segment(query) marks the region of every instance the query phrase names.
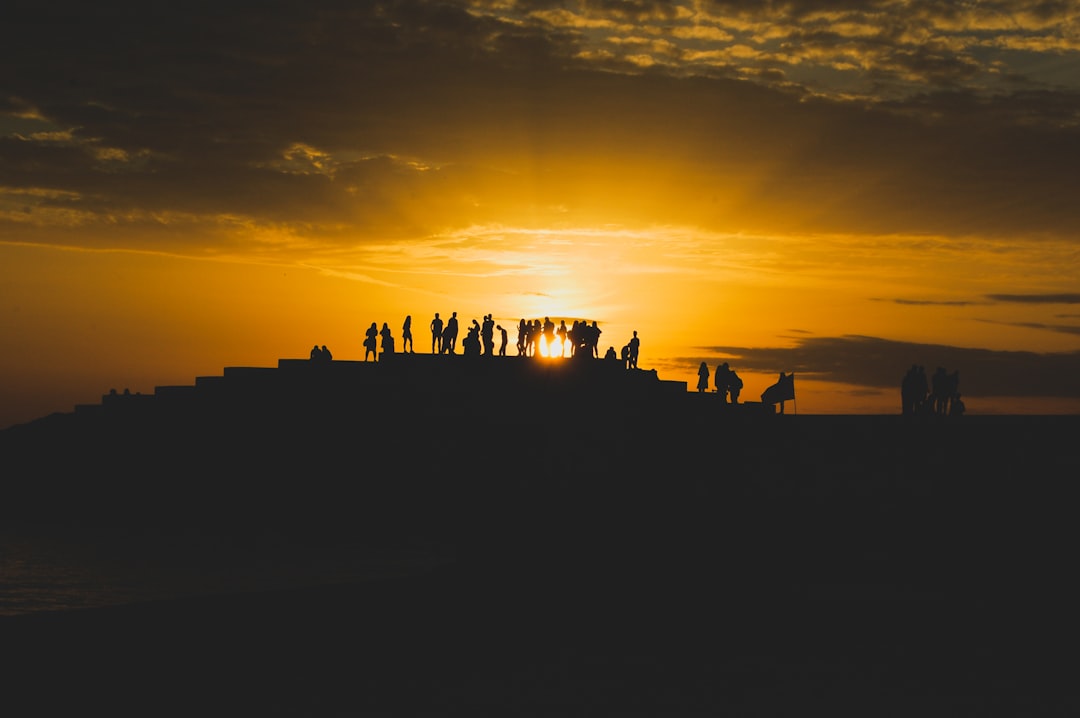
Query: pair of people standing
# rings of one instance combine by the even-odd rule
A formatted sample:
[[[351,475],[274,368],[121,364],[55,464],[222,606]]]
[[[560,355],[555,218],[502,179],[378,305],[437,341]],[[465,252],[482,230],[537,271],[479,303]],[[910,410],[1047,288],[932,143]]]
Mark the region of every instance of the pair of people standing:
[[[632,339],[621,349],[621,357],[626,369],[636,369],[638,364],[638,358],[640,347],[640,340],[636,331],[634,329]]]
[[[365,339],[363,343],[365,350],[364,362],[368,360],[369,356],[373,356],[377,362],[379,358],[379,353],[376,348],[381,338],[381,354],[394,354],[394,338],[388,324],[384,322],[381,329],[379,329],[376,322],[373,321],[365,333]],[[408,340],[411,344],[411,333]]]
[[[459,329],[458,325],[457,312],[455,311],[449,319],[444,322],[437,311],[429,326],[432,334],[432,354],[455,353],[458,333]]]

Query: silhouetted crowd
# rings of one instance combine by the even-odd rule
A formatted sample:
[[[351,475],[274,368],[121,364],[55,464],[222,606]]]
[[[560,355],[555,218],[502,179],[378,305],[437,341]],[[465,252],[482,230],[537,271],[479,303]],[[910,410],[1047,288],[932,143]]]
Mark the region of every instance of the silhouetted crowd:
[[[730,403],[737,404],[743,385],[743,381],[734,370],[730,368],[727,361],[717,365],[713,378],[714,392],[718,394],[723,402],[727,403],[730,395]],[[710,378],[710,373],[707,363],[703,361],[699,364],[697,390],[702,393],[708,390]]]
[[[533,357],[539,354],[554,358],[600,358],[599,344],[602,332],[596,321],[573,320],[569,327],[563,319],[557,325],[548,316],[541,320],[520,320],[517,328],[516,351],[518,357]],[[473,318],[459,344],[460,325],[457,311],[444,320],[437,311],[429,324],[432,354],[458,354],[459,347],[463,356],[507,356],[508,330],[494,322],[492,314],[484,315],[482,323]],[[365,360],[378,361],[381,355],[395,353],[395,338],[387,322],[383,322],[381,329],[375,321],[366,329],[363,343]],[[602,358],[609,361],[621,361],[626,369],[637,369],[640,350],[640,341],[636,329],[619,354],[610,345]],[[408,315],[402,327],[402,353],[413,353],[412,316]],[[314,362],[330,361],[331,357],[327,347],[315,345],[309,358]]]
[[[955,416],[962,415],[966,409],[959,390],[959,371],[947,372],[945,368],[938,366],[933,376],[928,378],[924,366],[913,364],[903,377],[901,385],[902,414],[906,416],[931,415],[942,416]]]

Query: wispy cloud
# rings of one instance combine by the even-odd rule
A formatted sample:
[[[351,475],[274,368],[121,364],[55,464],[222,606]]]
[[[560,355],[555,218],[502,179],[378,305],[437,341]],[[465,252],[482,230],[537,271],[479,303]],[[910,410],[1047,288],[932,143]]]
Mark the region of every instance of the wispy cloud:
[[[1072,335],[1080,336],[1080,325],[1072,324],[1051,324],[1042,322],[1028,321],[1003,321],[997,320],[981,319],[982,322],[997,325],[1039,330]]]
[[[990,299],[998,302],[1028,304],[1080,304],[1080,294],[1076,293],[1059,293],[1057,294],[991,294],[986,296]]]
[[[898,298],[892,299],[887,299],[875,298],[871,301],[878,301],[891,302],[902,305],[915,306],[946,306],[959,307],[970,306],[980,304],[985,304],[985,302],[978,302],[966,300],[925,300]]]

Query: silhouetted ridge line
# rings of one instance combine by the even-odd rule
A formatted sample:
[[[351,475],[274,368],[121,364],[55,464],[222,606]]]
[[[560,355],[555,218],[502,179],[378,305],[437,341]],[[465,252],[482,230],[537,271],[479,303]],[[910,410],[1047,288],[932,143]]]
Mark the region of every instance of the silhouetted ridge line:
[[[211,412],[234,412],[264,415],[269,411],[285,419],[350,421],[351,409],[377,404],[379,415],[407,414],[414,420],[456,412],[466,415],[495,412],[510,420],[564,421],[583,416],[579,409],[587,403],[590,417],[608,410],[634,409],[639,412],[694,412],[702,410],[746,415],[775,414],[775,406],[753,402],[732,405],[688,394],[686,382],[659,379],[656,370],[626,369],[621,362],[587,359],[551,361],[535,358],[482,358],[460,355],[401,354],[386,354],[377,362],[338,360],[280,359],[276,367],[225,367],[221,376],[199,376],[192,385],[161,385],[151,394],[110,393],[103,396],[101,403],[75,406],[75,417],[117,419],[173,414],[193,420],[192,412]],[[39,421],[58,421],[60,414]]]
[[[456,355],[391,354],[376,362],[281,359],[276,367],[225,367],[221,376],[198,377],[192,385],[158,386],[152,395],[110,392],[97,405],[80,405],[71,414],[57,414],[0,432],[0,446],[12,466],[8,506],[22,513],[58,512],[151,520],[161,516],[193,515],[305,525],[339,522],[379,525],[394,515],[416,521],[449,505],[498,503],[514,481],[552,485],[663,476],[680,435],[690,431],[714,431],[720,419],[738,417],[734,424],[754,424],[746,418],[772,415],[772,406],[724,404],[713,395],[690,394],[684,381],[662,381],[654,370],[626,369],[622,363],[587,358],[552,361],[535,358],[491,358]]]

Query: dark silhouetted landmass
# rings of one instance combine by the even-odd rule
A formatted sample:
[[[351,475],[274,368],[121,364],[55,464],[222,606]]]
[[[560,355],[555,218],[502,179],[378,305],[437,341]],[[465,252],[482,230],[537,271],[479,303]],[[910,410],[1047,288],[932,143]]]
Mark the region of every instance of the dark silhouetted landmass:
[[[210,532],[276,532],[311,550],[349,542],[437,546],[456,559],[423,575],[320,589],[200,599],[0,619],[13,694],[51,713],[107,704],[112,714],[410,715],[489,711],[520,715],[1067,715],[1080,704],[1072,567],[1077,538],[1080,417],[785,416],[760,405],[732,405],[616,362],[553,363],[409,354],[371,363],[282,361],[276,369],[237,368],[187,387],[159,388],[152,397],[121,397],[2,432],[4,518],[113,523],[130,527],[133,539],[170,525]]]

